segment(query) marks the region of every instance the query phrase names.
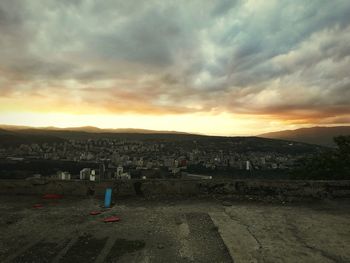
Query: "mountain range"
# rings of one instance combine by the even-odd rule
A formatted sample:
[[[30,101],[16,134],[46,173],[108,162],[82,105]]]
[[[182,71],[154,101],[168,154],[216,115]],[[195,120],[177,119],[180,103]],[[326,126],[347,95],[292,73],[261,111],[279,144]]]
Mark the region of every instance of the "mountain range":
[[[0,125],[0,144],[4,145],[9,144],[19,144],[31,142],[33,143],[48,142],[58,142],[64,139],[77,139],[100,138],[115,138],[129,140],[159,139],[176,140],[191,140],[203,138],[220,138],[220,136],[210,136],[174,131],[162,131],[142,129],[123,128],[117,129],[103,129],[91,126],[63,128],[51,127],[44,127],[36,128],[28,126]],[[319,145],[323,146],[334,147],[333,137],[341,135],[350,135],[350,126],[337,126],[335,127],[318,127],[304,128],[293,130],[288,130],[266,133],[256,136],[262,138],[266,138],[300,142]]]
[[[340,135],[350,135],[350,126],[338,126],[334,127],[320,127],[302,128],[294,130],[286,130],[274,132],[266,133],[257,136],[260,137],[274,139],[279,139],[293,141],[302,142],[312,144],[322,145],[323,146],[334,147],[335,145],[333,138]]]
[[[100,132],[94,129],[89,129],[95,132],[86,131],[79,129],[75,130],[67,129],[54,129],[56,128],[42,129],[37,128],[33,129],[27,128],[16,129],[10,130],[0,129],[0,146],[7,148],[10,147],[17,147],[22,144],[45,143],[60,143],[69,140],[83,140],[95,139],[93,140],[106,139],[128,141],[161,142],[169,143],[176,147],[189,150],[195,148],[206,150],[211,147],[222,150],[228,151],[233,148],[237,153],[258,152],[298,154],[312,154],[324,150],[324,147],[316,145],[288,141],[276,139],[262,138],[251,136],[245,137],[211,136],[194,134],[178,133],[153,133],[148,130],[144,133]]]
[[[0,129],[11,131],[18,131],[31,130],[36,131],[34,130],[41,131],[74,131],[78,132],[99,133],[129,133],[152,134],[188,134],[190,133],[175,131],[164,131],[144,129],[130,128],[114,128],[116,129],[108,128],[100,128],[92,126],[72,127],[62,128],[50,126],[46,127],[35,127],[27,126],[7,125],[0,125]]]
[[[195,140],[201,138],[215,138],[210,136],[191,134],[182,132],[170,131],[158,131],[142,129],[102,129],[95,127],[88,126],[82,127],[63,128],[51,127],[41,127],[37,128],[26,126],[0,125],[0,145],[7,147],[31,143],[51,143],[56,142],[58,143],[68,139],[82,140],[91,139],[101,139],[105,138],[109,139],[128,140],[168,140],[172,141],[187,140]]]

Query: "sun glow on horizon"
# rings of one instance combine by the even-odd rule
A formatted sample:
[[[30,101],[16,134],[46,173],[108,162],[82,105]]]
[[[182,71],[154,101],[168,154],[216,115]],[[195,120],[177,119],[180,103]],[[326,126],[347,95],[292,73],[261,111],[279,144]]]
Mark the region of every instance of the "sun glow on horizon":
[[[159,130],[173,130],[195,133],[221,135],[254,135],[272,131],[315,126],[319,125],[326,126],[350,124],[350,82],[348,70],[350,66],[349,50],[345,44],[350,42],[350,4],[348,0],[314,2],[306,5],[303,0],[287,1],[179,1],[124,1],[51,1],[47,0],[17,1],[0,1],[0,123],[33,126],[94,126],[104,128],[135,128]]]
[[[0,116],[0,123],[7,125],[19,125],[37,127],[47,127],[51,126],[61,128],[89,126],[94,126],[100,128],[127,128],[144,129],[166,131],[176,131],[209,135],[232,136],[257,135],[266,132],[273,131],[288,127],[280,122],[263,118],[257,120],[255,116],[242,116],[224,113],[214,115],[204,114],[163,115],[158,116],[127,114],[122,115],[78,114],[80,115],[61,113],[2,113]],[[289,128],[294,128],[294,125],[288,125]],[[255,128],[259,126],[258,130]]]

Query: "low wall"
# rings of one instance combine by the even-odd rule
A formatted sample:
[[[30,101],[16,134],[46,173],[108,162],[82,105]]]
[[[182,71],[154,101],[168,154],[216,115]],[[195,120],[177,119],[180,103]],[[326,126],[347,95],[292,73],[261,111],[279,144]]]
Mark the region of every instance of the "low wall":
[[[0,180],[0,194],[12,194],[23,195],[27,194],[40,195],[48,193],[62,194],[68,196],[103,196],[106,188],[110,187],[113,188],[113,197],[141,196],[145,197],[166,196],[180,196],[184,197],[193,196],[218,195],[228,196],[232,195],[249,196],[266,196],[319,198],[332,197],[338,198],[345,197],[350,197],[350,181],[305,181],[283,180],[279,181],[263,180],[181,180],[126,180],[95,182],[83,181],[64,181],[48,179],[32,179],[28,180]]]

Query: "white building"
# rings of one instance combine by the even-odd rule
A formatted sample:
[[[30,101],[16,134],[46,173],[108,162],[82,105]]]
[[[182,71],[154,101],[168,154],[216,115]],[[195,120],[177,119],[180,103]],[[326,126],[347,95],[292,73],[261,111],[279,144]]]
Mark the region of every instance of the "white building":
[[[251,168],[250,161],[246,161],[246,170],[251,170]]]
[[[71,180],[71,176],[70,173],[66,172],[63,172],[61,171],[57,173],[57,178],[60,180]]]
[[[117,169],[116,175],[117,177],[122,175],[120,174],[123,174],[123,167],[122,166],[118,166]]]
[[[211,180],[212,178],[212,176],[204,175],[193,174],[183,173],[183,175],[185,178],[196,179],[203,179],[207,180],[207,179]]]
[[[91,170],[90,176],[89,180],[90,178],[90,181],[95,181],[96,179],[96,171],[95,170]]]
[[[116,172],[114,174],[114,178],[117,179],[131,179],[131,177],[129,173],[124,172],[123,168],[122,166],[118,166]]]
[[[80,173],[80,180],[89,180],[90,178],[91,168],[85,168],[81,170]]]
[[[96,181],[97,176],[96,174],[96,170],[89,168],[85,168],[80,171],[80,180],[85,180]]]

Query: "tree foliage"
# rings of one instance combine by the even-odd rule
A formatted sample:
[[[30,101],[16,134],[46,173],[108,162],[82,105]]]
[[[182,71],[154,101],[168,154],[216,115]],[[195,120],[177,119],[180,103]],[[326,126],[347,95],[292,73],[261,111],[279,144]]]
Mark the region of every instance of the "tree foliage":
[[[329,150],[325,152],[313,157],[314,158],[300,160],[300,164],[299,168],[294,170],[290,176],[294,179],[300,179],[339,180],[350,179],[350,135],[346,136],[339,136],[334,138],[334,142],[335,142],[337,146],[335,149]]]

